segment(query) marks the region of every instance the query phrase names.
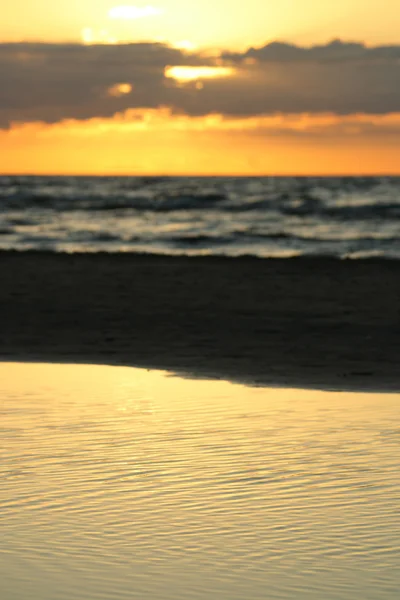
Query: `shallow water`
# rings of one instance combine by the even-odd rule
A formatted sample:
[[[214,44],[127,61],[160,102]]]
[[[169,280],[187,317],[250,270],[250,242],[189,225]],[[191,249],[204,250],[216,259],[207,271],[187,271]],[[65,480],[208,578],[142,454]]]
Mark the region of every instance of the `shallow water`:
[[[185,380],[159,372],[116,367],[0,363],[0,522],[0,600],[119,600],[127,597],[148,600],[212,599],[225,600],[305,599],[344,600],[357,598],[379,600],[397,598],[400,585],[400,458],[399,395],[338,393],[246,387],[225,382]]]

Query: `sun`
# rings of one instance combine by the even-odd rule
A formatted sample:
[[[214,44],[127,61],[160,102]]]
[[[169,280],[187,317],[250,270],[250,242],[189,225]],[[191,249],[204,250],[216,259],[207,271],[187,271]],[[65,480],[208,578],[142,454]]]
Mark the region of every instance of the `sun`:
[[[233,75],[234,69],[230,67],[188,66],[170,66],[165,69],[165,76],[180,82],[189,82],[203,79],[224,78]]]

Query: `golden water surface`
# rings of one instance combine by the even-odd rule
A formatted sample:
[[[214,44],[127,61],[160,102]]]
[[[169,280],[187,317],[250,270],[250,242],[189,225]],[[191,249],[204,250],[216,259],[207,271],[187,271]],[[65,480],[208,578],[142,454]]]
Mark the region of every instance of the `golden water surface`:
[[[118,600],[123,599],[162,600],[266,600],[270,599],[367,600],[397,599],[400,586],[400,454],[399,395],[338,393],[245,387],[226,382],[183,379],[160,372],[118,367],[2,363],[0,367],[0,600]]]

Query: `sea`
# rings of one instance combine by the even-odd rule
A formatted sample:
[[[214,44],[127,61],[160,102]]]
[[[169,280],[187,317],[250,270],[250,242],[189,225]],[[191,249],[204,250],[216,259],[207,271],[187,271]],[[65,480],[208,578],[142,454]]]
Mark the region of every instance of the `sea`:
[[[400,259],[400,177],[81,177],[1,176],[0,181],[0,249],[39,250],[58,252],[144,252],[180,255],[222,255],[231,256],[250,255],[264,257],[320,256],[357,259],[372,257]]]

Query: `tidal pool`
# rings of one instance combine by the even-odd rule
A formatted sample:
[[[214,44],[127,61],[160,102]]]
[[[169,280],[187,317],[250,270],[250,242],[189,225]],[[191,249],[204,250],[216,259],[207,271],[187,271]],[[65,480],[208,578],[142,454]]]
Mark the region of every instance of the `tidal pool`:
[[[273,599],[374,600],[397,599],[400,586],[400,398],[398,394],[364,394],[285,389],[252,388],[226,382],[182,379],[162,372],[103,366],[1,363],[0,368],[0,600],[266,600]]]

